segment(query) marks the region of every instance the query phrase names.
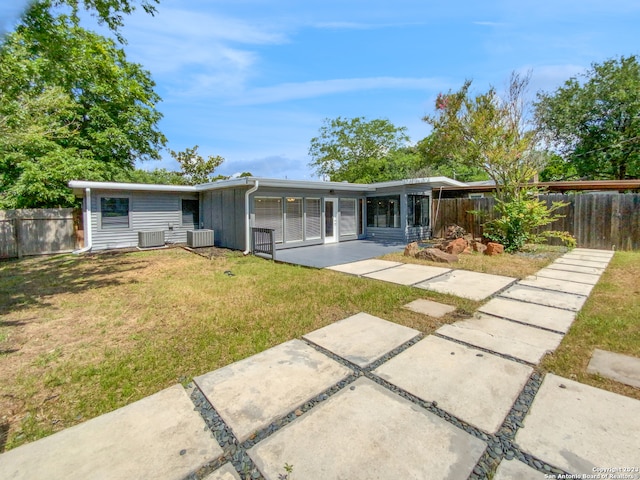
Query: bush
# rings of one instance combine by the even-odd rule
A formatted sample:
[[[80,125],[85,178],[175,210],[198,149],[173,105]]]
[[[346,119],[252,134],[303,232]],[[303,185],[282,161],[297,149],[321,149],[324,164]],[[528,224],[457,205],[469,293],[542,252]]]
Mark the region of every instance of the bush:
[[[507,252],[519,251],[527,243],[543,243],[548,237],[553,236],[560,238],[570,247],[570,238],[575,246],[575,239],[566,232],[540,231],[540,227],[546,226],[563,216],[553,212],[567,204],[555,201],[551,207],[547,207],[546,203],[535,198],[536,192],[528,192],[530,193],[508,201],[503,201],[496,198],[496,207],[499,217],[484,223],[484,236],[491,240],[502,244]]]

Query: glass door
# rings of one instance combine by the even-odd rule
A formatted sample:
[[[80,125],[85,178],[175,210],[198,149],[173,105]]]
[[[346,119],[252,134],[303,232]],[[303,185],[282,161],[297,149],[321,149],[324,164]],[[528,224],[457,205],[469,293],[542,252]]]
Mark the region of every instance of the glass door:
[[[325,243],[333,243],[337,241],[337,199],[331,199],[325,198],[324,202],[325,210]]]

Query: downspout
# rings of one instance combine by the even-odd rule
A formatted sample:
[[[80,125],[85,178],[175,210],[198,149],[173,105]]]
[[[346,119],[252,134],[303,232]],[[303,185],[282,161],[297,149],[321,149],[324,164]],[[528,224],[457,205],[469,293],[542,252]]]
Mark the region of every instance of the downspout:
[[[259,189],[259,180],[255,180],[254,186],[248,190],[245,194],[245,250],[242,255],[248,255],[251,251],[251,237],[250,214],[250,195]]]
[[[439,191],[438,200],[435,217],[434,220],[433,224],[435,228],[435,226],[438,219],[440,203],[443,186],[441,186]]]
[[[91,189],[86,187],[85,192],[85,198],[83,215],[83,219],[85,235],[85,245],[82,249],[76,250],[71,253],[75,254],[79,254],[84,253],[92,249],[92,237],[91,214]]]

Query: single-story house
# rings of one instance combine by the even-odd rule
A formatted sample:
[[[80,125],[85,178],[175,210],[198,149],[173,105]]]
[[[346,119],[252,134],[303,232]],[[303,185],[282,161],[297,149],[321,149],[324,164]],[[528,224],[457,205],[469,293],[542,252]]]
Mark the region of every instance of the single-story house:
[[[138,246],[142,234],[158,234],[163,236],[163,243],[182,243],[197,230],[212,230],[215,246],[251,251],[251,228],[256,227],[272,229],[277,249],[361,239],[376,239],[382,241],[407,242],[428,238],[431,233],[431,214],[432,192],[439,187],[461,187],[466,184],[444,177],[438,177],[364,184],[243,177],[192,186],[183,186],[77,181],[68,183],[77,196],[83,198],[85,234],[85,251]]]

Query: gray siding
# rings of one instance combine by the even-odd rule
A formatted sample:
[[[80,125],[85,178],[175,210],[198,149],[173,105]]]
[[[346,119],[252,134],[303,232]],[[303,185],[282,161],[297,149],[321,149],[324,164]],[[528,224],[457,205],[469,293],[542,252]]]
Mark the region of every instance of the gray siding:
[[[374,239],[379,241],[402,242],[407,243],[423,239],[430,238],[430,227],[409,227],[407,223],[408,215],[408,195],[431,195],[433,190],[429,187],[421,186],[408,185],[399,187],[391,187],[377,190],[374,194],[367,195],[367,198],[374,198],[377,196],[400,195],[400,228],[388,228],[366,227],[366,235],[367,239]]]
[[[182,225],[182,199],[198,199],[198,194],[180,193],[111,191],[103,190],[91,192],[91,210],[92,246],[94,250],[127,247],[134,247],[138,245],[138,231],[164,231],[166,243],[186,243],[186,232],[198,227],[194,225]],[[129,227],[105,229],[101,227],[100,201],[101,197],[129,197]],[[173,230],[168,227],[172,224]]]
[[[321,238],[287,243],[280,243],[276,245],[276,249],[290,248],[302,246],[316,245],[324,243],[324,215],[325,215],[323,198],[332,198],[337,200],[341,198],[351,198],[356,200],[356,211],[358,207],[357,199],[361,198],[365,198],[363,194],[340,191],[331,194],[329,189],[293,189],[271,188],[260,188],[251,195],[250,210],[251,218],[250,216],[251,225],[255,225],[255,210],[254,197],[277,197],[284,198],[289,197],[304,198],[318,198],[322,200],[321,209]],[[340,241],[357,239],[357,235],[342,235],[338,237]],[[338,209],[338,229],[340,228],[341,214]],[[283,213],[284,218],[286,223],[286,213]],[[339,210],[339,201],[336,206]]]
[[[245,216],[244,209],[245,194],[248,188],[244,187],[242,188],[232,188],[221,190],[216,190],[203,193],[201,201],[201,220],[203,223],[203,228],[214,230],[214,237],[216,246],[240,250],[246,249],[245,242]]]

